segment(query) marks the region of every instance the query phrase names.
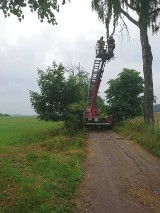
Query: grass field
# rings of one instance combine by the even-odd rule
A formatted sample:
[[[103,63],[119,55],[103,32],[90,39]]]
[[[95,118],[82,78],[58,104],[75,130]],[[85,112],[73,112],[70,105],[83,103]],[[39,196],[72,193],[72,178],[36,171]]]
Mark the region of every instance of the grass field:
[[[0,205],[1,207],[0,212],[27,213],[65,213],[70,212],[70,208],[72,207],[75,193],[76,193],[78,184],[82,175],[82,164],[84,157],[83,145],[84,133],[80,133],[72,137],[72,138],[65,134],[62,123],[45,122],[39,121],[34,117],[0,117],[0,156],[1,160],[0,167]]]
[[[155,122],[150,124],[148,124],[144,123],[144,119],[142,118],[136,118],[125,122],[121,125],[119,125],[115,126],[114,131],[115,131],[136,142],[142,145],[142,146],[153,154],[159,157],[160,157],[160,113],[156,112],[158,113],[155,113]]]

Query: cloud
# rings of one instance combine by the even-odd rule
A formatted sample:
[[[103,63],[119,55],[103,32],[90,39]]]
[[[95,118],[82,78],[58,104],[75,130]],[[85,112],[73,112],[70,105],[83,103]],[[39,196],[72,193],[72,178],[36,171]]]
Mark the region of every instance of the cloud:
[[[57,16],[58,26],[52,26],[45,22],[41,23],[37,18],[37,14],[33,14],[26,10],[25,13],[25,20],[20,23],[14,15],[7,19],[3,18],[2,11],[0,15],[1,19],[0,25],[1,29],[0,40],[0,96],[1,100],[0,107],[0,112],[5,113],[13,114],[17,113],[22,114],[34,114],[30,104],[28,90],[39,91],[37,84],[37,67],[44,70],[55,60],[62,63],[66,66],[71,64],[75,65],[81,64],[91,76],[91,74],[95,57],[95,46],[97,39],[106,34],[104,25],[99,22],[96,14],[92,12],[90,2],[85,0],[75,0],[65,5]],[[130,43],[125,33],[123,38],[118,32],[115,37],[116,40],[115,59],[106,65],[100,89],[100,93],[103,97],[103,92],[107,87],[107,82],[111,79],[115,79],[124,67],[134,69],[140,71],[143,77],[142,64],[141,49],[138,29],[131,24],[129,24],[130,32]],[[160,65],[159,51],[160,47],[159,39],[159,35],[153,36],[149,34],[151,44],[154,58],[153,65],[153,77],[155,94],[158,98],[159,103],[160,101],[159,83],[160,77],[159,69]]]

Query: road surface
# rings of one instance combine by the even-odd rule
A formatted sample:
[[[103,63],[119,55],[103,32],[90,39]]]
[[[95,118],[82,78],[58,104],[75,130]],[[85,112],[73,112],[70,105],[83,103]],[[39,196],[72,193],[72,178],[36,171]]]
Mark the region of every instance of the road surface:
[[[77,206],[73,211],[75,213],[86,213],[84,212],[93,213],[160,213],[160,159],[153,156],[144,150],[138,145],[130,141],[123,138],[110,130],[102,131],[93,131],[91,130],[87,132],[88,136],[87,145],[87,159],[84,167],[85,171],[85,175],[81,191],[81,197],[76,200]]]

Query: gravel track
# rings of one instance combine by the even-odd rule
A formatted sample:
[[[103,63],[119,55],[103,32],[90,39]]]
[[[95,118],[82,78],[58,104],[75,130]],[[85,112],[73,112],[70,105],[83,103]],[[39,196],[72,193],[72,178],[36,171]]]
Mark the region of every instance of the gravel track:
[[[103,131],[93,131],[88,131],[87,150],[88,155],[84,167],[85,171],[85,175],[81,191],[81,197],[77,201],[77,207],[72,211],[75,213],[83,213],[87,212],[94,213],[160,213],[160,160],[144,150],[138,145],[121,137],[117,134],[109,130]]]

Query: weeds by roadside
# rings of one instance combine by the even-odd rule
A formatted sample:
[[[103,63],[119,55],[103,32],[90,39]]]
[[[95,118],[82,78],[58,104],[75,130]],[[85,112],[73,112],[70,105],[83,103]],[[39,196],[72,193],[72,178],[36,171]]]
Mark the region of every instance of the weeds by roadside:
[[[17,134],[17,139],[12,141],[12,137],[10,137],[10,141],[2,142],[0,145],[0,155],[1,159],[0,168],[0,205],[1,207],[0,212],[7,213],[13,212],[18,213],[24,212],[37,213],[45,212],[46,213],[65,213],[70,212],[70,207],[72,206],[75,193],[79,182],[82,176],[82,164],[84,157],[83,145],[84,133],[80,132],[72,137],[68,136],[64,131],[62,124],[50,123],[45,122],[45,126],[43,123],[43,128],[41,127],[42,123],[33,119],[30,125],[32,126],[32,122],[36,122],[37,130],[32,130],[28,127],[22,128],[26,123],[21,123],[19,119],[13,126],[17,130],[18,121],[21,127],[21,133]]]
[[[115,131],[123,135],[136,142],[140,144],[153,154],[160,157],[160,113],[155,113],[155,122],[150,124],[146,124],[143,119],[144,118],[137,118],[126,121],[122,124],[120,125],[116,125],[114,128]]]

